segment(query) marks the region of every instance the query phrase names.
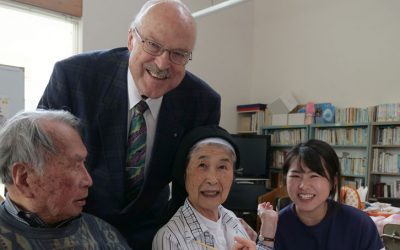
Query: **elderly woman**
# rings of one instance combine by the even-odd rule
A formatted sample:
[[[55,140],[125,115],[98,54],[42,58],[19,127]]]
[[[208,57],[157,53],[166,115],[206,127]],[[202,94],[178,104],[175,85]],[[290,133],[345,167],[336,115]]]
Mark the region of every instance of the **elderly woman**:
[[[259,241],[256,246],[255,242],[251,240],[245,229],[233,212],[228,210],[221,205],[227,198],[234,179],[234,170],[239,166],[239,153],[237,148],[228,132],[219,127],[213,126],[207,126],[194,129],[182,141],[174,166],[174,183],[177,187],[184,186],[187,193],[184,203],[166,225],[159,230],[153,241],[153,249],[209,249],[268,249],[269,240],[273,242],[277,221],[277,214],[269,204],[261,204],[260,210],[262,221],[268,221],[268,223],[262,223],[261,234],[266,241]],[[178,203],[185,195],[178,196],[174,187],[173,200]]]

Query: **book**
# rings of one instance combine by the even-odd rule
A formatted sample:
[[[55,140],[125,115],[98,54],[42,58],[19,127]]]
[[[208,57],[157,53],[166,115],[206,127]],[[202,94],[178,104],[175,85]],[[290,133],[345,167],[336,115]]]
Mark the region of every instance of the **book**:
[[[394,185],[394,197],[396,198],[400,198],[400,180],[395,180]]]
[[[237,111],[252,111],[265,110],[267,108],[267,104],[256,103],[254,104],[249,104],[237,105],[236,107]]]
[[[334,106],[330,103],[316,103],[315,106],[315,123],[318,124],[334,123],[335,121],[335,111]]]

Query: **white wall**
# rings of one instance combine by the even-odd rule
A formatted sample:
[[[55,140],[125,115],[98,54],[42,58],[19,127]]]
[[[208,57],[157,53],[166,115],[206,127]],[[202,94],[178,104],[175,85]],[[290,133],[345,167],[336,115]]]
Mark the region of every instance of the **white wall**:
[[[250,93],[249,89],[252,81],[252,55],[253,33],[252,28],[254,23],[253,16],[243,13],[252,13],[253,9],[253,1],[248,1],[207,15],[197,18],[198,32],[198,36],[195,50],[193,56],[193,61],[189,63],[188,69],[209,83],[222,96],[222,105],[221,126],[232,132],[236,131],[236,105],[240,103],[248,103],[250,99]]]
[[[118,47],[127,46],[128,31],[130,24],[133,19],[135,14],[139,11],[141,6],[147,1],[145,0],[120,0],[116,1],[100,0],[83,0],[82,33],[82,50],[87,51],[113,48]]]
[[[337,0],[333,1],[323,0],[287,0],[275,1],[255,0],[254,66],[251,99],[269,102],[285,91],[291,90],[301,103],[309,101],[322,102],[331,102],[340,107],[353,106],[364,107],[381,103],[394,102],[400,102],[400,14],[400,1],[392,0]]]
[[[82,51],[88,51],[102,49],[107,49],[127,45],[127,33],[131,22],[136,14],[147,0],[120,0],[116,1],[102,0],[84,0],[83,3],[82,32]],[[224,0],[182,0],[188,6],[192,12],[208,7],[223,1]]]
[[[236,130],[235,104],[257,102],[269,103],[285,91],[292,91],[299,101],[331,102],[339,107],[352,106],[362,107],[381,103],[400,102],[400,1],[396,0],[250,0],[244,3],[198,18],[198,39],[194,54],[194,60],[187,66],[190,70],[204,79],[223,96],[221,125],[232,132]],[[83,50],[103,49],[126,45],[127,31],[131,20],[145,0],[127,1],[85,0],[84,4],[83,31]],[[183,0],[194,11],[216,1]]]

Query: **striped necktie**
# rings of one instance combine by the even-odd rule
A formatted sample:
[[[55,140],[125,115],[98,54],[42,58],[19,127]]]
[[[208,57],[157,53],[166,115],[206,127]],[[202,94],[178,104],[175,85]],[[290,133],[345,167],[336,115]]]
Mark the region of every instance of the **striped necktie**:
[[[133,110],[133,114],[130,125],[127,144],[126,174],[126,187],[125,198],[128,203],[136,198],[142,186],[143,182],[144,171],[146,151],[146,132],[147,132],[145,120],[143,114],[148,108],[147,103],[142,100],[134,106]]]

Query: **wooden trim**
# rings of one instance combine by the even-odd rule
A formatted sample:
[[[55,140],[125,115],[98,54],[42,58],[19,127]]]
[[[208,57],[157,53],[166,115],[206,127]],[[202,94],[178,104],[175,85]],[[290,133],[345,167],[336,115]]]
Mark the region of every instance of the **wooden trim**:
[[[15,0],[13,1],[18,2],[50,10],[78,17],[82,17],[82,0]]]

